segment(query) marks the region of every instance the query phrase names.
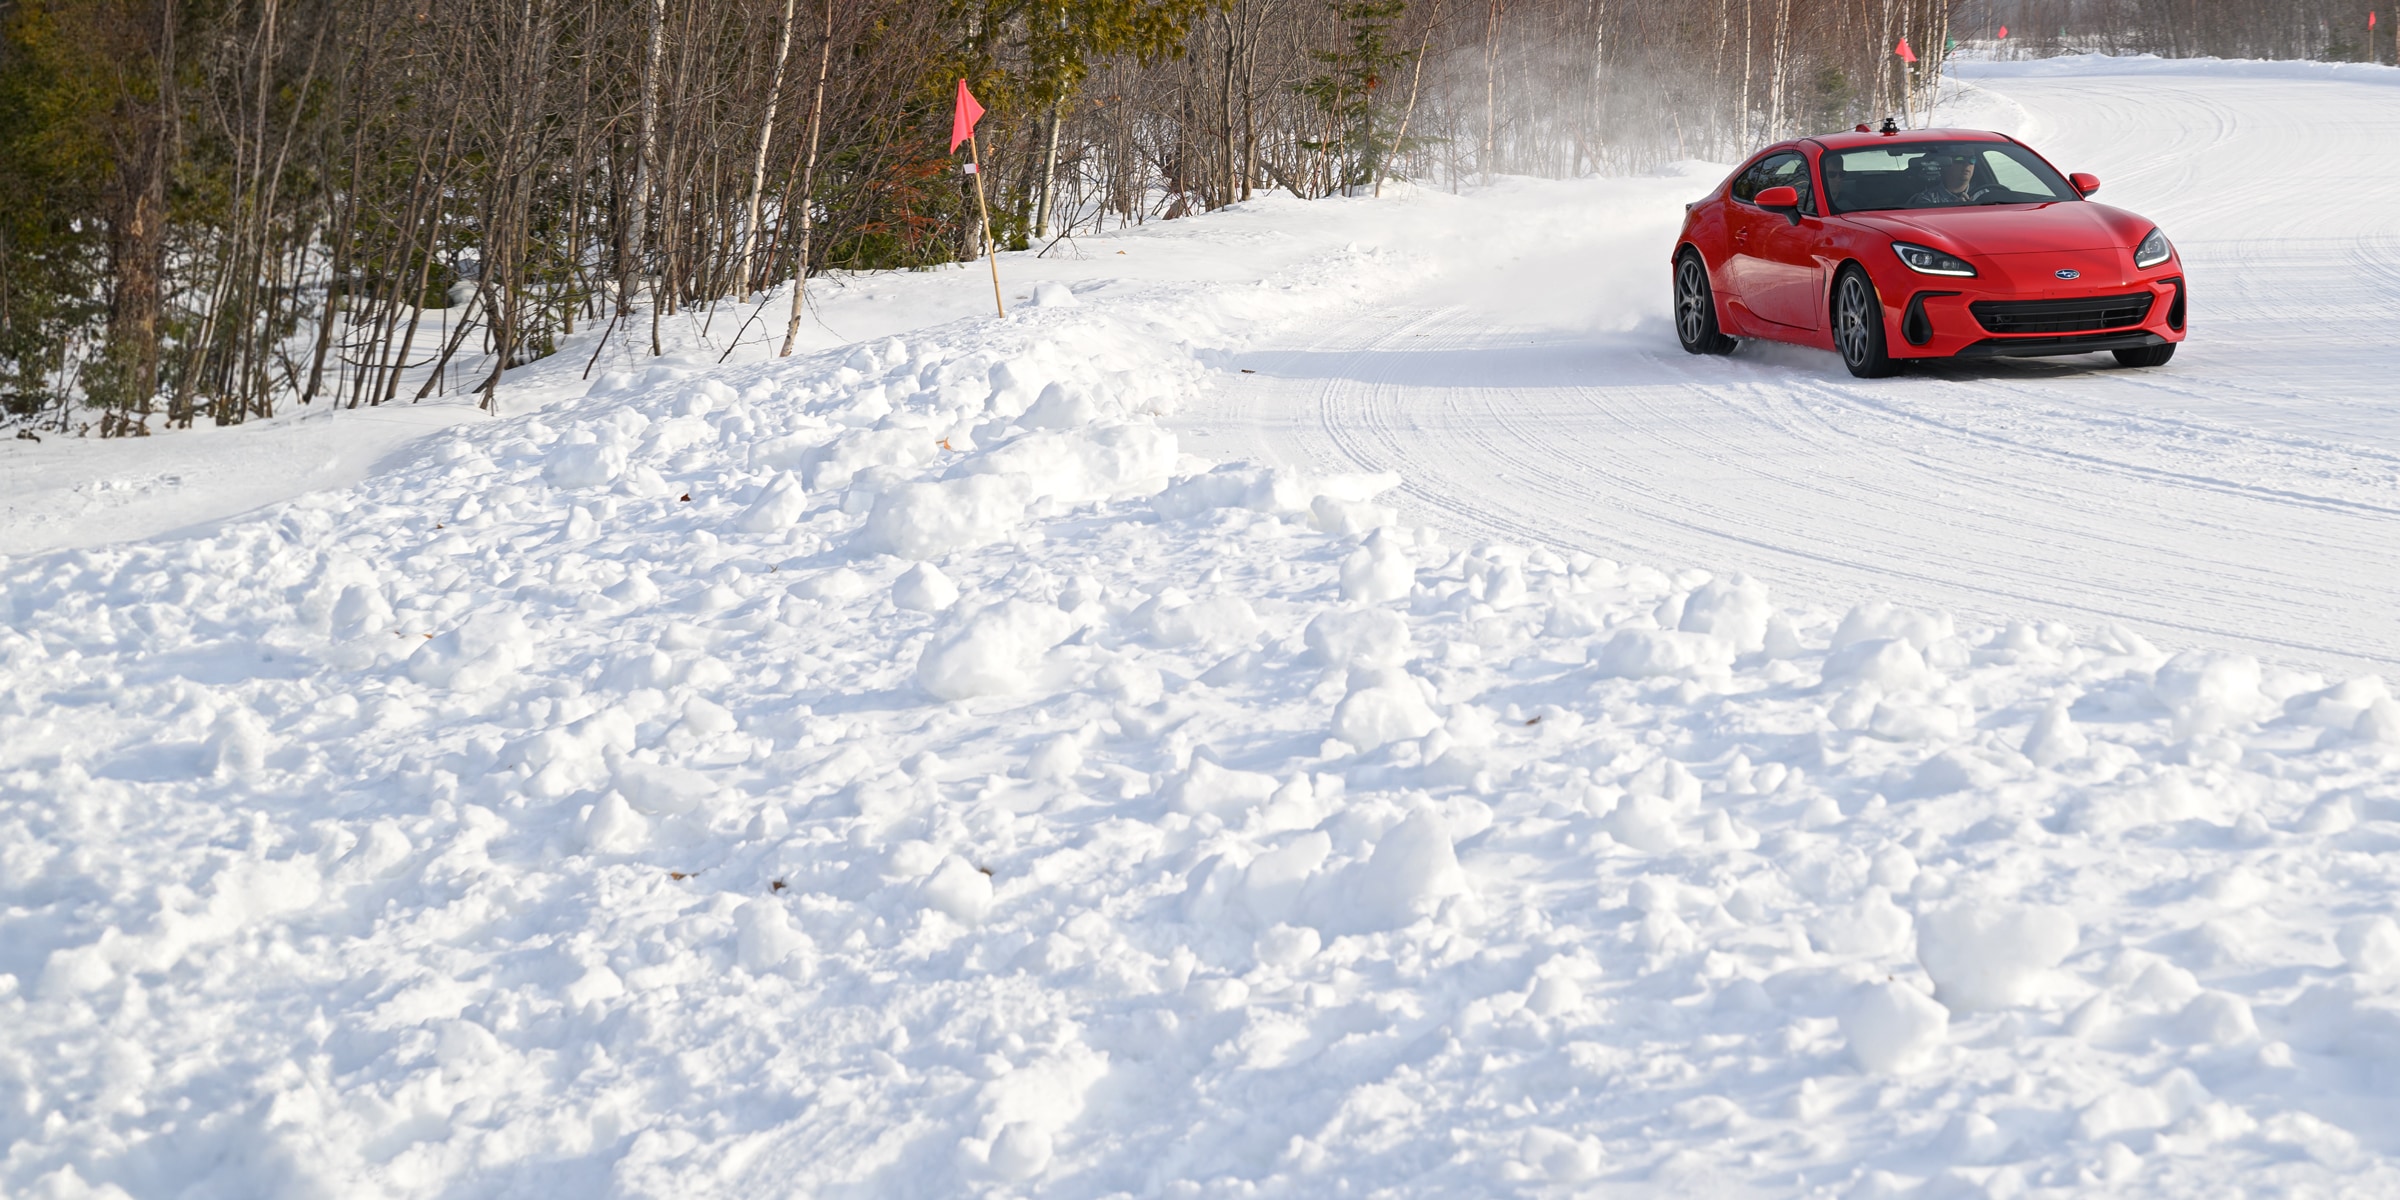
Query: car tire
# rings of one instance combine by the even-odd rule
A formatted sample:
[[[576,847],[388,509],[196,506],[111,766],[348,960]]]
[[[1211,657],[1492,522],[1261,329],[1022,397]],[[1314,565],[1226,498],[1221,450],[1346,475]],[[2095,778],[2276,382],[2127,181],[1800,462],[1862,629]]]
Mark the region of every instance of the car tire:
[[[1736,347],[1736,340],[1722,333],[1706,267],[1698,252],[1687,248],[1676,260],[1674,281],[1675,321],[1679,341],[1686,352],[1697,355],[1722,355],[1730,353]]]
[[[1852,264],[1837,275],[1831,309],[1835,345],[1851,375],[1861,378],[1881,378],[1893,374],[1899,367],[1889,355],[1881,302],[1864,270]]]
[[[2144,368],[2162,366],[2170,361],[2176,349],[2176,343],[2166,343],[2154,346],[2116,350],[2112,352],[2120,366],[2128,368]]]

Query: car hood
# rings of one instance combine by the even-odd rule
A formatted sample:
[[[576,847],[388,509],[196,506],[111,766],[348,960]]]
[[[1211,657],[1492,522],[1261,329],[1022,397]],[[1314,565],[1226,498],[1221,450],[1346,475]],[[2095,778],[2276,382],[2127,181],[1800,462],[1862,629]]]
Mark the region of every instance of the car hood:
[[[1851,214],[1850,219],[1895,238],[1922,242],[1950,252],[1977,255],[2069,252],[2132,247],[2148,231],[2149,223],[2131,213],[2087,201],[2038,204],[1885,211]]]

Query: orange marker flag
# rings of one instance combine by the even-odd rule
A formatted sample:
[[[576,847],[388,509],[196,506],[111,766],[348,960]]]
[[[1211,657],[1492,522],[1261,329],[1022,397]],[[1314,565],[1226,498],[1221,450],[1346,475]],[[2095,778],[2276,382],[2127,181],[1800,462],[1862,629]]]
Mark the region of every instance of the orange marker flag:
[[[958,83],[954,111],[954,118],[949,150],[953,154],[959,146],[973,137],[975,126],[985,111],[969,90],[966,80],[962,78]]]
[[[981,176],[979,147],[974,136],[974,126],[986,110],[976,101],[962,76],[957,88],[950,150],[953,154],[963,141],[970,147],[971,157],[967,170],[974,176],[976,196],[980,218],[984,253],[990,268],[997,315],[1005,317],[1005,310],[997,269],[997,246],[991,235],[988,208]]]
[[[1904,36],[1896,46],[1895,53],[1904,62],[1912,64],[1918,62],[1917,57],[1909,45],[1907,40]]]

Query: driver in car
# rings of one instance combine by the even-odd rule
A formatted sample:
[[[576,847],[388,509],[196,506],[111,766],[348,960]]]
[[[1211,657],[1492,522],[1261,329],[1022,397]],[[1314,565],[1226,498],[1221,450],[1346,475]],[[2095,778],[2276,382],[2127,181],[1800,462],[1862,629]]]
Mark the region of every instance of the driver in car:
[[[1911,197],[1910,205],[1920,207],[1974,204],[2003,189],[1987,184],[1978,185],[1975,178],[1979,164],[1973,154],[1948,154],[1940,158],[1938,180],[1935,185]]]

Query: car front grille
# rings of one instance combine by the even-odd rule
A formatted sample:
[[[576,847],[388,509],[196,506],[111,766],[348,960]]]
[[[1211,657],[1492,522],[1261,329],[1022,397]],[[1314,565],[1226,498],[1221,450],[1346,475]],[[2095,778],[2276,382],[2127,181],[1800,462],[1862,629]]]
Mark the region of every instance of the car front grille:
[[[1989,332],[2000,334],[2045,334],[2085,332],[2139,325],[2147,319],[2154,301],[2154,294],[2145,292],[2127,295],[2032,301],[1975,301],[1969,306],[1978,323]]]

